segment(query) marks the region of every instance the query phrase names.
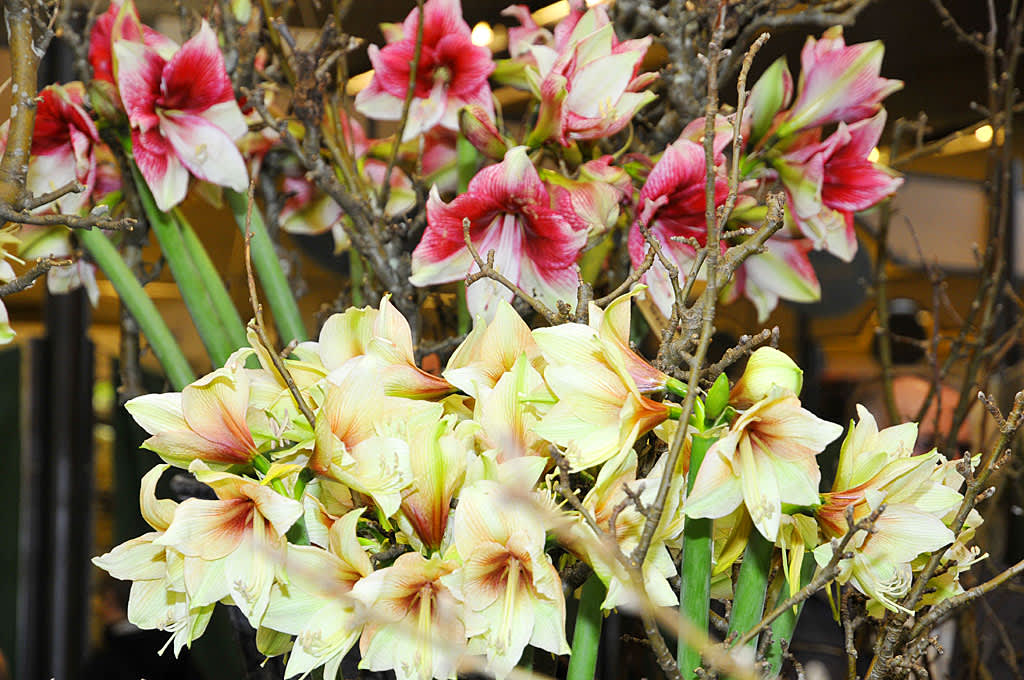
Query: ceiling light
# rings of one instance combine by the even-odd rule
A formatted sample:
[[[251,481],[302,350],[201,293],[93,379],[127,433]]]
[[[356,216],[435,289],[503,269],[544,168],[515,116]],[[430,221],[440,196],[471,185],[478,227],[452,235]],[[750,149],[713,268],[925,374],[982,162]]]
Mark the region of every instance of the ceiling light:
[[[491,44],[494,38],[494,33],[490,25],[486,22],[481,21],[474,26],[471,33],[471,40],[474,45],[486,47]]]
[[[985,124],[975,130],[974,135],[978,142],[985,144],[989,143],[993,137],[993,129],[989,124]]]

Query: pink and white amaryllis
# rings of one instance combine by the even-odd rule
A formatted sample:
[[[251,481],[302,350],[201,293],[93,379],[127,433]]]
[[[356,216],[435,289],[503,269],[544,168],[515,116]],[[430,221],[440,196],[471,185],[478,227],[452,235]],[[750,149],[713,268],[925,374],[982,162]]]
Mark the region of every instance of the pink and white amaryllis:
[[[169,59],[179,48],[177,43],[155,30],[141,23],[134,1],[128,0],[124,3],[113,1],[107,11],[95,19],[90,38],[88,59],[93,71],[93,78],[89,85],[95,110],[104,118],[115,120],[123,113],[123,106],[117,91],[113,46],[117,41],[124,40],[143,43],[154,49],[165,59]]]
[[[483,169],[470,181],[467,191],[446,204],[434,188],[427,204],[427,229],[413,253],[411,282],[417,287],[459,280],[479,270],[464,239],[463,220],[469,220],[470,241],[483,259],[494,250],[494,268],[506,278],[552,307],[560,300],[570,302],[575,299],[578,281],[576,260],[586,241],[586,233],[575,230],[563,214],[551,208],[550,197],[524,147],[511,148],[502,162]],[[511,291],[491,280],[485,279],[473,283],[467,290],[467,304],[472,315],[493,316],[496,301],[513,299]]]
[[[631,261],[634,268],[640,268],[650,247],[640,225],[645,224],[651,235],[661,246],[662,250],[679,269],[680,285],[684,281],[696,254],[695,247],[678,239],[693,238],[701,245],[705,245],[707,234],[705,212],[706,158],[703,146],[689,139],[681,138],[668,147],[650,173],[640,193],[637,211],[638,218],[631,229],[628,244]],[[667,317],[671,315],[674,299],[674,291],[669,273],[656,257],[654,263],[641,279],[649,288],[648,294],[661,312]],[[728,193],[728,182],[723,170],[715,170],[715,208],[725,203]]]
[[[746,259],[739,268],[733,281],[736,287],[754,306],[757,311],[759,323],[765,321],[780,299],[806,303],[818,301],[821,296],[820,284],[808,255],[813,248],[813,242],[806,238],[792,238],[776,235],[767,241],[762,251]]]
[[[886,115],[884,109],[873,116],[849,125],[841,122],[835,132],[823,141],[817,141],[816,133],[807,133],[788,152],[773,163],[787,192],[790,210],[798,227],[819,248],[823,248],[848,262],[855,254],[857,245],[853,224],[853,213],[871,207],[892,194],[902,185],[903,180],[890,170],[869,160],[869,154],[877,144],[885,125]]]
[[[97,129],[84,107],[86,93],[82,83],[77,81],[61,85],[52,85],[40,90],[36,104],[36,113],[25,187],[34,195],[38,196],[55,191],[75,181],[85,187],[84,191],[68,193],[52,202],[39,207],[36,212],[58,212],[75,214],[80,211],[90,199],[96,182],[97,168],[95,148],[100,142]],[[9,120],[0,129],[0,154],[6,149]]]
[[[776,132],[781,136],[836,122],[852,122],[872,116],[879,111],[882,99],[904,87],[902,81],[879,77],[885,47],[881,40],[846,46],[841,25],[827,29],[819,41],[809,36],[801,53],[801,72],[796,101]]]
[[[420,53],[415,76],[414,94],[407,122],[402,135],[402,141],[407,141],[439,125],[450,130],[458,131],[458,110],[468,105],[476,105],[493,114],[493,104],[488,79],[494,67],[490,49],[472,44],[470,28],[463,18],[460,0],[428,0],[423,7],[424,18]],[[391,25],[384,31],[389,43],[382,49],[373,44],[369,48],[369,56],[375,72],[371,83],[356,96],[356,109],[368,117],[381,120],[400,120],[414,62],[419,26],[419,9],[413,9],[401,25]]]
[[[198,33],[184,44],[170,59],[165,59],[155,48],[143,43],[121,40],[114,43],[115,71],[119,91],[132,128],[132,153],[141,173],[152,192],[158,208],[166,211],[181,202],[187,193],[189,173],[202,180],[243,192],[249,181],[244,161],[234,141],[247,132],[247,125],[234,96],[215,34],[205,20]]]
[[[625,128],[639,109],[657,97],[646,89],[657,77],[657,73],[640,73],[640,66],[652,41],[651,37],[621,42],[617,38],[607,13],[603,7],[594,7],[581,16],[573,12],[565,21],[576,21],[562,44],[565,29],[556,29],[554,48],[541,45],[530,47],[537,68],[527,68],[526,77],[534,94],[541,102],[537,124],[529,139],[532,146],[553,138],[565,147],[577,140],[591,140],[605,138]]]

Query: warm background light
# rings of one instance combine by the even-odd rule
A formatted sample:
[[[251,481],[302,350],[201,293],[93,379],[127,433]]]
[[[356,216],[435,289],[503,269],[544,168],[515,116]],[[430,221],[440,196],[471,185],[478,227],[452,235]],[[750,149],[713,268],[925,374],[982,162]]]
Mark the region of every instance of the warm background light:
[[[977,140],[982,143],[985,144],[989,143],[992,139],[993,135],[993,130],[991,126],[986,124],[975,130],[974,135]]]
[[[877,147],[873,147],[869,153],[867,159],[872,163],[877,163],[879,160],[881,155],[879,150]]]
[[[474,45],[482,46],[486,46],[490,45],[494,38],[494,33],[490,25],[486,22],[481,21],[474,26],[471,33],[471,40]]]

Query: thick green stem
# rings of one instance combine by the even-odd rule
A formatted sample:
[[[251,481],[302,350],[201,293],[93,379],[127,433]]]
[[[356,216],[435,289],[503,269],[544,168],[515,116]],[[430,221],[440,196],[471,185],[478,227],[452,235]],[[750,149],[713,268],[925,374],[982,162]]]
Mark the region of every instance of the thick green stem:
[[[686,517],[681,562],[680,600],[679,611],[680,619],[687,621],[697,630],[707,631],[709,620],[713,521],[709,519]],[[687,645],[682,635],[677,642],[677,662],[683,678],[692,679],[697,677],[696,670],[701,664],[701,656],[699,651]],[[694,435],[692,440],[690,464],[687,482],[687,493],[692,490],[697,473],[706,453],[716,438]]]
[[[773,678],[779,675],[783,661],[783,642],[788,646],[791,640],[804,603],[800,603],[788,609],[771,624],[772,642],[766,654],[765,660],[769,665],[769,669],[765,677]],[[812,553],[805,553],[798,578],[797,590],[808,585],[815,574],[816,563]],[[778,597],[777,606],[789,598],[790,588],[783,588]]]
[[[359,307],[364,305],[363,285],[363,281],[365,274],[364,264],[362,258],[354,247],[350,247],[348,251],[350,270],[352,306]]]
[[[157,206],[147,184],[134,163],[132,169],[133,178],[144,210],[151,227],[159,242],[163,253],[202,341],[213,364],[218,367],[223,365],[232,352],[231,343],[211,303],[211,299],[186,247],[182,232],[173,216],[160,210]]]
[[[457,323],[457,332],[459,336],[466,335],[470,330],[472,326],[472,320],[468,309],[466,295],[466,286],[460,283],[456,289]]]
[[[739,635],[751,629],[759,623],[763,614],[768,580],[774,548],[774,543],[766,539],[755,529],[750,535],[735,589],[733,606],[728,629],[729,635]],[[756,646],[757,642],[756,637],[747,644],[752,647]]]
[[[174,215],[180,226],[183,240],[201,280],[209,295],[215,311],[220,319],[223,328],[233,348],[247,346],[246,332],[241,317],[224,284],[223,280],[198,236],[191,225],[180,211],[176,209]]]
[[[593,680],[596,668],[603,618],[601,607],[606,591],[605,587],[596,573],[592,573],[583,584],[572,643],[572,652],[568,669],[566,680]]]
[[[249,227],[251,235],[251,257],[283,344],[287,344],[293,340],[301,342],[309,339],[302,317],[267,230],[261,213],[257,206],[253,205]],[[249,212],[249,201],[245,194],[226,189],[224,193],[242,234],[246,232],[247,216]]]
[[[173,389],[179,391],[196,379],[177,342],[153,303],[108,238],[100,230],[80,230],[77,235],[81,244],[88,250],[91,256],[113,285],[122,303],[135,320],[162,366]]]

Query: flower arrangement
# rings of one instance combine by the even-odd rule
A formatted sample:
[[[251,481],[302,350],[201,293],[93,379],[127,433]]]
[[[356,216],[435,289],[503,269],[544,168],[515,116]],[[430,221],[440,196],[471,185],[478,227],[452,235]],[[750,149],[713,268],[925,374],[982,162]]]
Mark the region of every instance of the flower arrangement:
[[[569,657],[568,678],[593,678],[602,612],[619,608],[639,615],[653,653],[667,677],[779,675],[801,604],[817,591],[857,593],[894,642],[910,649],[928,629],[900,632],[966,595],[958,576],[982,555],[970,541],[982,518],[973,507],[1002,449],[954,462],[935,449],[915,455],[916,423],[881,428],[865,407],[847,429],[832,490],[822,493],[818,456],[844,432],[801,403],[802,370],[763,333],[745,339],[716,364],[707,355],[717,306],[748,299],[762,322],[782,300],[809,302],[822,295],[809,252],[821,250],[848,262],[857,249],[853,215],[887,200],[904,180],[872,156],[887,121],[883,100],[903,83],[882,77],[882,43],[846,44],[839,25],[806,40],[797,77],[780,58],[747,89],[747,75],[766,34],[740,56],[736,107],[717,101],[725,15],[717,17],[705,57],[708,85],[703,115],[645,133],[640,116],[658,103],[658,73],[646,67],[653,36],[625,37],[604,7],[575,2],[550,31],[523,6],[511,6],[507,59],[474,42],[458,0],[420,1],[402,23],[382,26],[387,45],[369,47],[373,78],[353,99],[346,96],[339,19],[331,18],[314,49],[301,48],[282,24],[242,2],[219,4],[215,26],[204,19],[181,45],[144,25],[130,0],[96,17],[84,46],[94,79],[42,89],[32,127],[4,128],[5,159],[29,151],[18,218],[48,233],[5,231],[3,245],[47,257],[50,288],[95,284],[92,263],[102,269],[149,341],[174,391],[136,396],[124,406],[150,436],[143,446],[164,460],[142,479],[140,509],[152,530],[94,559],[96,566],[132,583],[128,617],[139,628],[166,630],[174,654],[202,635],[218,602],[237,607],[255,630],[260,654],[284,659],[284,676],[337,678],[342,658],[357,647],[362,668],[409,678],[448,678],[468,669],[509,678],[529,648]],[[353,306],[328,318],[311,341],[265,224],[272,219],[286,233],[332,234],[335,252],[349,254]],[[138,248],[128,232],[101,233],[133,225],[125,196],[133,196],[176,281],[213,366],[198,379],[118,248]],[[179,204],[190,194],[228,205],[244,237],[254,319],[246,326]],[[438,375],[424,370],[423,303],[452,304],[458,327],[432,347],[448,361]],[[156,496],[157,481],[173,467],[208,487],[211,495],[177,501]],[[635,308],[657,332],[657,356],[645,358],[633,344]],[[505,117],[492,86],[516,90],[528,108],[520,123]],[[711,600],[730,602],[722,642],[708,636]],[[244,45],[245,27],[261,20],[269,45]],[[364,119],[399,124],[390,137],[370,138]],[[263,318],[256,280],[276,323],[281,352]],[[580,599],[572,644],[567,637],[567,600]],[[1020,424],[1024,396],[1003,423],[1007,439]],[[871,680],[896,673],[889,648]],[[746,371],[731,385],[724,368],[744,357]],[[70,259],[70,231],[90,259]],[[286,197],[275,216],[270,199],[280,186]],[[263,185],[267,219],[253,198]],[[228,76],[246,55],[246,76]],[[4,259],[0,278],[17,279]],[[679,639],[673,653],[662,630]]]

